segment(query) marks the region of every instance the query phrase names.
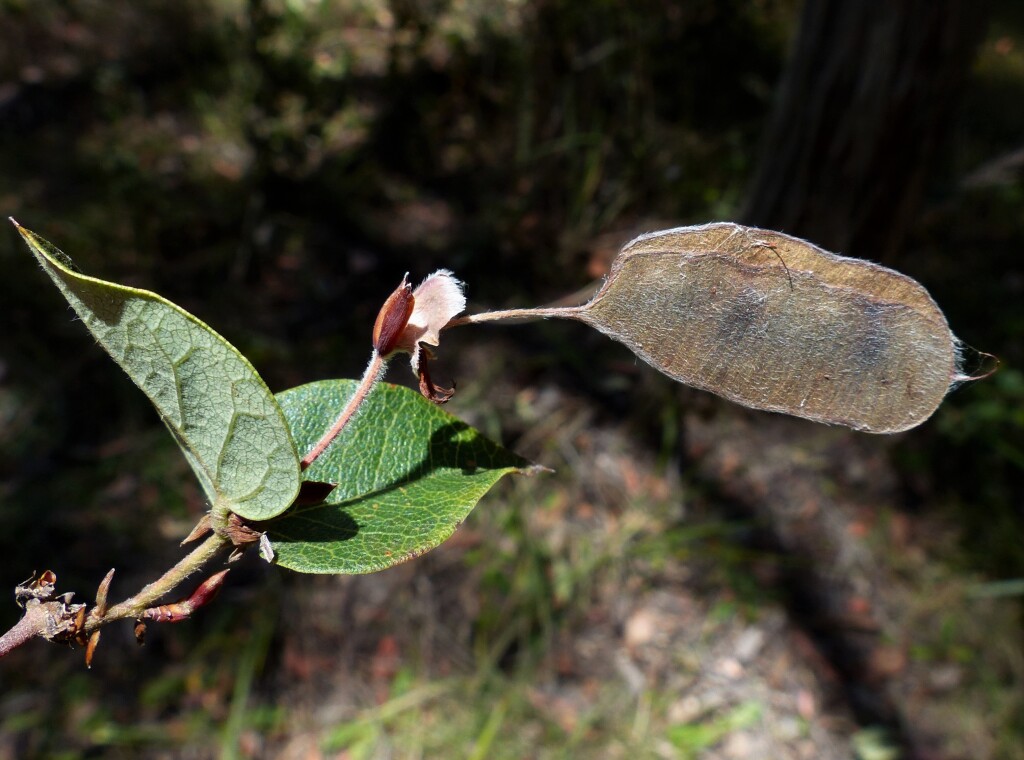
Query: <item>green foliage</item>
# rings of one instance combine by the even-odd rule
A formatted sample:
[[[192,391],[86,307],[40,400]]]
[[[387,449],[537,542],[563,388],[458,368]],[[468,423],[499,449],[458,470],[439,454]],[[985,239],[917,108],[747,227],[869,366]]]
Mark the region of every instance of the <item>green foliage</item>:
[[[756,725],[761,718],[762,708],[757,702],[748,702],[737,706],[727,714],[713,721],[674,725],[667,732],[669,741],[688,758],[695,757],[717,744],[734,731],[739,731]]]
[[[299,462],[283,414],[266,385],[246,358],[203,322],[156,294],[88,277],[78,272],[71,259],[47,241],[22,227],[17,227],[38,261],[100,344],[149,398],[183,451],[215,509],[229,510],[249,519],[268,519],[283,512],[293,501],[299,489]]]
[[[299,493],[300,469],[296,446],[305,452],[312,449],[356,390],[355,381],[335,380],[311,384],[273,396],[249,362],[230,344],[197,318],[158,295],[82,275],[64,253],[32,232],[18,226],[31,251],[102,346],[149,397],[194,470],[215,510],[223,519],[229,511],[254,521],[270,520],[289,510]],[[369,397],[360,415],[346,431],[343,445],[333,445],[305,472],[309,480],[338,484],[324,503],[297,506],[266,526],[280,565],[299,571],[314,573],[362,573],[380,570],[425,552],[447,539],[491,486],[507,473],[526,470],[530,465],[406,388],[385,387]]]
[[[378,386],[341,437],[304,473],[309,480],[339,483],[323,504],[295,508],[266,526],[280,565],[306,573],[366,573],[383,569],[432,549],[450,536],[489,488],[506,474],[526,471],[530,463],[491,442],[473,429],[406,388],[386,385]],[[330,379],[286,391],[277,396],[300,451],[311,448],[354,392],[355,381]]]
[[[882,729],[868,728],[858,732],[853,736],[852,743],[858,760],[896,760],[900,755],[899,749],[888,735]]]
[[[1024,473],[1024,373],[1012,366],[1000,370],[988,381],[973,389],[967,403],[950,407],[939,419],[939,431],[956,445],[968,445],[980,440],[992,441],[991,457],[988,463],[990,467],[996,462],[1011,466],[1020,473]]]
[[[964,539],[964,553],[970,564],[998,578],[1019,578],[1024,571],[1024,547],[1019,539],[1024,489],[1024,373],[1014,367],[1003,367],[984,383],[979,383],[967,393],[954,397],[937,418],[939,438],[934,442],[926,460],[915,464],[922,469],[944,469],[957,475],[950,485],[947,507],[962,528]]]

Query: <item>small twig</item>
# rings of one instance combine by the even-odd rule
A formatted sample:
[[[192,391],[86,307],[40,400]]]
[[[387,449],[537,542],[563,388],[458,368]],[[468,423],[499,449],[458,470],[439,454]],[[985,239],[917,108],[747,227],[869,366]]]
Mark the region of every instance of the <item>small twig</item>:
[[[51,640],[75,641],[84,645],[88,640],[87,665],[99,640],[98,629],[107,624],[125,618],[141,619],[145,611],[174,589],[189,576],[199,571],[220,552],[231,546],[230,539],[215,533],[154,582],[147,585],[137,594],[114,606],[107,608],[106,599],[113,571],[109,572],[97,590],[97,603],[86,616],[85,604],[70,604],[71,594],[66,594],[54,600],[52,592],[41,598],[31,598],[25,603],[26,612],[15,625],[0,637],[0,658],[33,638],[42,637]]]
[[[46,605],[57,603],[29,604],[23,617],[10,629],[0,637],[0,658],[6,656],[9,652],[34,638],[43,634],[46,629],[47,614]]]
[[[369,363],[358,386],[332,426],[303,458],[300,463],[301,470],[305,470],[325,451],[355,416],[360,407],[374,386],[382,379],[387,367],[387,362],[378,351],[374,349]]]
[[[147,585],[136,595],[116,605],[112,606],[101,616],[90,615],[85,624],[85,631],[89,632],[115,620],[127,618],[139,619],[146,609],[153,606],[163,597],[169,593],[189,576],[197,572],[220,552],[231,546],[229,539],[214,533],[156,581]]]
[[[448,329],[469,324],[476,324],[494,321],[530,321],[549,318],[571,318],[584,307],[576,306],[569,307],[531,308],[501,310],[469,315],[451,320],[444,328]]]
[[[142,618],[161,622],[180,622],[189,618],[194,611],[210,603],[217,595],[230,569],[224,569],[212,575],[201,583],[187,598],[171,603],[148,608],[142,614]]]

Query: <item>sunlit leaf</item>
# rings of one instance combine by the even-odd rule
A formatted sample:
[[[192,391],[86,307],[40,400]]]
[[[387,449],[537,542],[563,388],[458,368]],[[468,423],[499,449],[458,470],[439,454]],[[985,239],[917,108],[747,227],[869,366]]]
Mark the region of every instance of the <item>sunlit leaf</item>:
[[[339,484],[322,505],[298,506],[259,527],[268,532],[278,565],[309,573],[369,573],[420,555],[448,538],[492,485],[509,473],[533,471],[529,463],[485,438],[481,434],[409,389],[380,383],[338,441],[312,464],[303,475],[309,480]],[[277,394],[300,452],[312,448],[358,385],[350,380],[329,380],[306,385]]]
[[[245,357],[203,322],[157,294],[84,276],[64,253],[34,233],[17,226],[28,247],[100,344],[150,399],[179,444],[215,507],[228,509],[248,519],[267,519],[280,513],[292,503],[300,484],[299,462],[283,415],[270,391]]]
[[[902,274],[869,262],[833,255],[795,237],[724,223],[664,231],[639,238],[622,249],[600,293],[571,315],[623,343],[650,364],[678,381],[716,393],[744,405],[878,433],[896,432],[918,425],[934,412],[958,376],[956,342],[941,311],[921,285]]]

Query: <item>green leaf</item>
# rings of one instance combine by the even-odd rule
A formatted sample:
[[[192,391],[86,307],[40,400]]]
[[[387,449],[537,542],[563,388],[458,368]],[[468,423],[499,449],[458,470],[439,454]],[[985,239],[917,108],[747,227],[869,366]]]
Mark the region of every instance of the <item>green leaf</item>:
[[[378,384],[340,438],[303,473],[308,480],[339,483],[323,505],[295,508],[263,526],[272,542],[278,564],[297,571],[311,573],[367,573],[377,571],[422,554],[447,539],[491,486],[508,473],[533,471],[537,469],[407,388]],[[329,380],[306,385],[277,394],[299,451],[309,450],[333,421],[358,384],[350,380]]]
[[[272,394],[246,358],[207,325],[179,307],[152,292],[127,287],[83,275],[62,251],[14,222],[40,264],[102,346],[148,396],[177,441],[215,507],[229,509],[248,519],[270,519],[288,508],[298,492],[300,477],[298,458],[283,414]]]

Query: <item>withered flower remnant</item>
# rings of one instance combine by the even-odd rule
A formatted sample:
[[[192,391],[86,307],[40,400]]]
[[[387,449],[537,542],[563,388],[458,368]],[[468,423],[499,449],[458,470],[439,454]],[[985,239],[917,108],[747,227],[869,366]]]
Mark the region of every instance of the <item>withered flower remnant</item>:
[[[386,300],[376,318],[372,336],[373,350],[370,361],[358,386],[331,427],[302,459],[300,465],[304,471],[325,451],[354,417],[372,389],[383,377],[389,360],[397,353],[410,353],[412,370],[418,377],[420,391],[426,398],[437,404],[446,403],[454,393],[454,389],[437,388],[431,381],[427,364],[432,355],[429,347],[439,345],[441,332],[455,316],[465,308],[465,299],[461,283],[449,270],[438,270],[426,278],[415,290],[411,290],[407,275]]]
[[[438,347],[440,340],[440,333],[454,317],[464,310],[466,304],[462,283],[448,270],[441,269],[429,276],[411,293],[405,280],[386,302],[378,316],[374,331],[374,347],[386,360],[392,353],[405,352],[411,354],[411,366],[418,379],[421,393],[435,403],[446,403],[452,396],[455,390],[439,388],[432,383],[427,365],[433,354],[428,346]],[[404,315],[405,319],[402,330],[388,335],[388,328],[401,323]]]

